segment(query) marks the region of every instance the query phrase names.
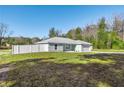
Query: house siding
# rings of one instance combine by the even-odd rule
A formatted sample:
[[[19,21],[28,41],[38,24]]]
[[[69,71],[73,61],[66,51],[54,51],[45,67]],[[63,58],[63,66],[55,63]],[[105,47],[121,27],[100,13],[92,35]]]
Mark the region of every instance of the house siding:
[[[76,45],[72,44],[64,44],[63,47],[64,47],[64,51],[75,51],[75,49]],[[66,45],[70,45],[70,48],[68,49],[67,50]]]
[[[48,46],[49,48],[49,44],[38,44],[40,45],[39,48],[40,51],[38,52],[48,52],[49,51]]]
[[[63,45],[61,44],[49,44],[49,51],[53,52],[51,51],[55,52],[59,51],[62,52],[63,50]],[[57,49],[55,49],[55,45],[57,45]]]
[[[91,51],[93,47],[91,46],[82,46],[82,52],[91,52]]]

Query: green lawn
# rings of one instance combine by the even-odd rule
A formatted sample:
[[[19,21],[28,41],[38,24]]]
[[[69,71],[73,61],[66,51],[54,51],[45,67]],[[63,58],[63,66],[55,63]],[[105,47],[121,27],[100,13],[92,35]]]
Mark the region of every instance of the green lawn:
[[[113,62],[113,61],[109,59],[103,60],[98,59],[96,58],[88,59],[83,57],[82,55],[87,54],[94,54],[92,53],[73,53],[57,52],[44,52],[40,53],[35,53],[25,54],[13,55],[9,54],[3,55],[0,56],[0,64],[2,64],[14,62],[20,61],[28,59],[36,59],[40,58],[43,60],[41,61],[50,62],[59,63],[64,64],[64,63],[79,64],[94,63],[94,62],[97,63],[99,63],[103,64]]]
[[[0,59],[0,86],[23,86],[21,87],[30,86],[44,87],[49,86],[54,87],[59,86],[72,87],[76,86],[80,87],[87,86],[97,87],[110,86],[124,86],[124,78],[123,80],[124,74],[124,54],[97,54],[93,52],[91,53],[75,53],[55,52],[46,52],[38,53],[26,54],[12,55],[10,54],[10,50],[5,50],[1,52]],[[2,53],[5,51],[7,53]]]
[[[0,56],[5,55],[6,55],[9,54],[7,55],[11,54],[11,50],[9,49],[5,50],[0,50]]]
[[[124,52],[124,49],[95,49],[92,51],[99,52]]]

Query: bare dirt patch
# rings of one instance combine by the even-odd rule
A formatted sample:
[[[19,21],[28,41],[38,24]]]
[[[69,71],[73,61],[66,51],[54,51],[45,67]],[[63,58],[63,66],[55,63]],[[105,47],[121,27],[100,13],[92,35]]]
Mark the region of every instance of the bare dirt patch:
[[[115,61],[115,63],[113,64],[101,64],[97,63],[79,64],[60,64],[49,62],[44,62],[43,59],[33,59],[15,62],[12,63],[14,64],[9,64],[7,65],[8,67],[10,66],[14,68],[14,69],[5,72],[7,76],[6,78],[2,80],[0,75],[0,79],[1,81],[6,83],[0,86],[7,86],[7,82],[11,82],[13,83],[8,85],[11,86],[16,86],[23,87],[27,86],[38,87],[83,87],[83,86],[87,87],[104,86],[109,86],[120,87],[124,86],[124,54],[92,54],[90,55],[84,55],[81,57],[90,58],[96,58],[104,60],[106,59],[110,59]],[[0,68],[4,68],[5,65],[1,65]]]

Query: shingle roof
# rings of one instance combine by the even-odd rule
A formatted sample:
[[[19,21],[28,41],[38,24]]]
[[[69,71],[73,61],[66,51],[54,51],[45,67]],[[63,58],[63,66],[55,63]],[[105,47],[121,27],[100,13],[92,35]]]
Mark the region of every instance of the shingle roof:
[[[68,38],[58,37],[54,37],[52,38],[38,42],[36,43],[39,44],[48,43],[52,43],[65,44],[78,44],[91,45],[91,43],[86,42],[79,40],[73,40]]]

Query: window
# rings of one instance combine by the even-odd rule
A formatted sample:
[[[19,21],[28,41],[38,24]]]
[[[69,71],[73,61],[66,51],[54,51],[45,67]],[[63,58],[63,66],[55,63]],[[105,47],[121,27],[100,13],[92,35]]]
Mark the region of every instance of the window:
[[[57,44],[55,44],[55,50],[57,50]]]
[[[66,49],[70,49],[70,45],[68,43],[66,46]]]

